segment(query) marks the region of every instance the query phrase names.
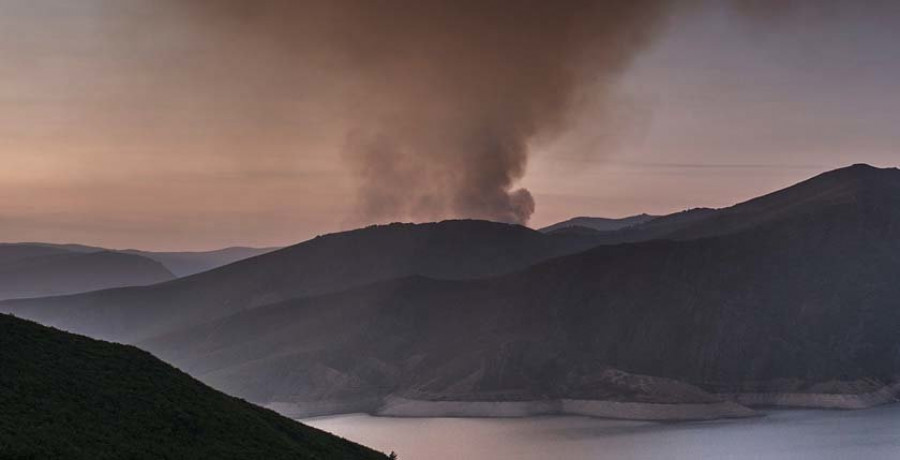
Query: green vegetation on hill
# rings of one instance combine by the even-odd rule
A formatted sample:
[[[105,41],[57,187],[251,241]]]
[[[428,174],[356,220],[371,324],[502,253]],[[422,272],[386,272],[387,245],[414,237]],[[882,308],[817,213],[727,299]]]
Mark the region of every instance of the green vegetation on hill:
[[[319,459],[323,460],[386,459],[384,455],[280,416],[273,412],[215,391],[145,352],[134,347],[99,341],[59,331],[7,315],[0,315],[0,458],[7,459],[268,459]]]

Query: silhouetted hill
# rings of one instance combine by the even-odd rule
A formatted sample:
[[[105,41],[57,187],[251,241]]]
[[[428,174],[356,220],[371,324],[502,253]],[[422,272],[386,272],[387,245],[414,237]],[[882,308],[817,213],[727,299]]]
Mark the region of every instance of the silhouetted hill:
[[[155,286],[101,291],[82,295],[0,304],[0,309],[73,331],[99,337],[127,341],[153,336],[186,324],[206,321],[257,306],[301,296],[315,295],[400,277],[420,275],[443,279],[470,279],[507,273],[559,255],[573,253],[594,245],[591,237],[546,235],[520,226],[481,221],[462,220],[425,224],[392,224],[321,236],[300,244],[245,260],[214,270]]]
[[[125,250],[120,252],[141,255],[160,262],[176,276],[183,277],[210,270],[241,260],[253,257],[273,251],[278,248],[231,247],[218,250],[193,252],[189,251],[175,252],[158,252],[135,250]]]
[[[35,242],[30,243],[0,244],[0,263],[2,263],[4,246],[14,246],[27,247],[31,250],[42,250],[48,253],[74,253],[117,252],[141,256],[159,262],[177,277],[183,277],[220,267],[241,260],[277,250],[277,248],[232,247],[210,251],[174,251],[166,252],[148,251],[133,249],[119,250],[76,244],[60,244]]]
[[[41,458],[90,459],[212,458],[219,459],[387,459],[384,455],[296,422],[211,389],[147,353],[132,347],[98,341],[58,331],[6,315],[0,315],[0,457],[7,459]]]
[[[547,232],[545,233],[552,235],[575,235],[595,237],[600,231],[594,229],[589,227],[579,226],[572,226],[570,227],[565,227]]]
[[[375,410],[389,397],[450,401],[585,399],[656,402],[695,402],[716,396],[688,388],[727,392],[855,394],[874,390],[900,377],[900,171],[856,167],[824,175],[783,192],[740,205],[741,212],[753,217],[760,225],[720,236],[684,241],[657,241],[597,247],[582,253],[553,259],[514,274],[480,280],[436,280],[413,276],[334,294],[294,300],[244,312],[215,322],[150,340],[141,344],[213,385],[262,403],[300,403],[300,407],[325,407],[324,411]],[[693,387],[675,387],[670,383],[631,385],[609,377],[611,371],[670,379]],[[721,222],[736,226],[730,215]]]
[[[726,208],[718,209],[698,208],[657,218],[651,221],[624,229],[599,235],[599,239],[605,244],[646,241],[659,239],[687,240],[733,233],[801,215],[813,213],[828,207],[861,199],[880,199],[897,191],[896,183],[897,168],[882,169],[863,164],[858,164],[825,173],[785,189]]]
[[[104,251],[98,252],[78,252],[67,249],[36,244],[1,244],[0,249],[0,299],[36,297],[76,293],[109,288],[152,284],[173,279],[173,275],[159,263],[141,256]]]
[[[37,257],[51,255],[67,254],[69,251],[62,249],[33,244],[22,244],[2,243],[0,246],[0,266],[12,263],[33,257]]]
[[[540,229],[541,232],[550,233],[575,227],[587,228],[602,232],[619,230],[649,222],[658,217],[645,214],[641,214],[633,216],[617,219],[593,217],[577,217],[545,227]]]

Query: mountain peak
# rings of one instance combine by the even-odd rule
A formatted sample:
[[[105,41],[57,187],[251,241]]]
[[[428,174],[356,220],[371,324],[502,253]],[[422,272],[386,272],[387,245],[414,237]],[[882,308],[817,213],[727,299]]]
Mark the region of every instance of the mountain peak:
[[[865,164],[855,164],[850,166],[833,170],[820,174],[798,184],[767,195],[736,205],[735,208],[751,204],[759,204],[763,203],[772,204],[786,202],[797,204],[816,202],[834,202],[840,199],[858,199],[864,190],[900,189],[900,171],[896,168],[880,168]]]
[[[827,192],[834,196],[841,195],[859,200],[865,197],[882,199],[889,198],[896,192],[900,192],[900,169],[894,168],[880,168],[865,164],[854,164],[854,165],[830,171],[819,175],[786,190],[796,189],[805,190],[807,194],[820,194]]]
[[[728,234],[802,215],[812,215],[838,207],[864,207],[870,209],[878,208],[890,212],[900,209],[900,171],[896,168],[880,168],[866,164],[856,164],[825,172],[791,186],[726,208],[716,209],[699,209],[662,217],[634,228],[620,236],[622,241],[637,241],[653,239],[668,239],[683,240]]]
[[[883,168],[864,163],[857,163],[852,165],[840,168],[824,173],[823,175],[827,174],[848,175],[873,174],[895,174],[898,172],[898,168],[894,167],[887,167]]]

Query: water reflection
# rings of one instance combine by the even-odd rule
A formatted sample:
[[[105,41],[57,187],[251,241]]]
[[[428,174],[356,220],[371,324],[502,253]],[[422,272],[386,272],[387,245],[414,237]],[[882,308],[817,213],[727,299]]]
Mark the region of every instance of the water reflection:
[[[424,419],[384,418],[356,415],[308,419],[304,422],[384,451],[397,450],[401,460],[536,460],[559,459],[573,460],[592,459],[730,459],[739,460],[762,459],[841,459],[900,459],[900,404],[862,411],[774,411],[761,418],[712,422],[670,423],[627,422],[574,417],[540,417],[521,419],[433,418]]]

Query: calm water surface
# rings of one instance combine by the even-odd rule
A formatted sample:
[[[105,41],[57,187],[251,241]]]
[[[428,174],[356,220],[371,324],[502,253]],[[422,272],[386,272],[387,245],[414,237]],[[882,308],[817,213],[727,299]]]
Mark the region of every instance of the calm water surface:
[[[817,459],[900,459],[900,404],[862,411],[774,411],[765,417],[746,420],[667,424],[611,421],[578,417],[542,417],[522,419],[480,419],[446,418],[420,419],[384,418],[356,415],[307,419],[303,422],[384,451],[396,450],[401,460],[549,460],[618,459],[736,459]]]

